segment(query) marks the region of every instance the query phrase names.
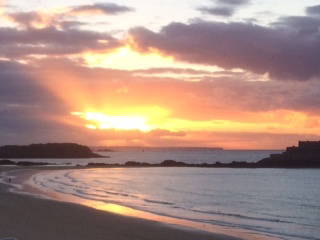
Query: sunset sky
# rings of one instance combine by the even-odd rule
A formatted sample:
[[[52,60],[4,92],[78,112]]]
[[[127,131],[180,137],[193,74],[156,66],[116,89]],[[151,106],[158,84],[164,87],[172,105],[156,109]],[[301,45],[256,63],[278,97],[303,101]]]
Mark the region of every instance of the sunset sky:
[[[44,142],[74,142],[95,146],[163,146],[222,147],[230,149],[279,149],[296,144],[298,140],[320,140],[320,9],[319,0],[293,0],[289,1],[269,0],[120,0],[116,1],[62,0],[49,1],[45,0],[0,0],[0,144],[26,144]]]

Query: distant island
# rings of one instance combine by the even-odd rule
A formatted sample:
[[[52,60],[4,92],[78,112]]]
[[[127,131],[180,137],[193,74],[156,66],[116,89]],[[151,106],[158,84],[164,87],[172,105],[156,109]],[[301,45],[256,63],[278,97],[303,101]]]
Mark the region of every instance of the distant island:
[[[49,143],[45,144],[41,144],[21,145],[8,145],[0,147],[0,158],[18,158],[16,159],[23,158],[99,158],[104,156],[93,153],[89,147],[73,143]]]

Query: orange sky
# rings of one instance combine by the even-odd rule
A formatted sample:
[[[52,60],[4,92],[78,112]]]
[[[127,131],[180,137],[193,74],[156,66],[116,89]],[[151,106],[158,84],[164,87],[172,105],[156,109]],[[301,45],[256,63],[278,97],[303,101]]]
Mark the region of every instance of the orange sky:
[[[227,15],[208,14],[210,9],[219,9],[219,3],[203,2],[190,6],[177,2],[173,7],[182,9],[175,17],[157,18],[145,11],[149,6],[147,2],[137,2],[133,7],[129,4],[103,4],[96,2],[72,0],[69,5],[60,0],[38,6],[31,0],[29,5],[13,1],[10,6],[6,1],[0,1],[1,17],[0,32],[2,48],[0,52],[0,80],[2,85],[0,111],[0,124],[4,137],[1,143],[29,143],[43,141],[73,141],[90,145],[194,146],[234,148],[239,149],[278,149],[294,144],[299,140],[312,140],[320,138],[319,69],[319,58],[317,54],[319,38],[320,17],[316,14],[317,4],[312,0],[309,5],[296,1],[288,10],[289,18],[282,11],[257,15],[263,10],[275,11],[270,1],[260,5],[255,1],[232,5],[222,0],[220,4],[229,10]],[[166,0],[159,8],[159,12],[168,12],[169,6]]]
[[[105,139],[99,140],[96,144],[105,145],[188,146],[217,146],[240,149],[259,148],[263,149],[280,148],[286,146],[283,138],[288,139],[292,136],[292,142],[296,141],[295,136],[312,136],[316,132],[320,132],[320,117],[303,111],[275,107],[275,109],[259,109],[259,105],[256,101],[255,94],[242,98],[236,87],[231,91],[229,86],[220,86],[219,79],[215,82],[205,82],[193,79],[198,76],[203,77],[203,75],[221,76],[222,72],[218,67],[211,68],[205,65],[184,63],[156,53],[139,53],[127,46],[110,52],[93,54],[87,52],[80,56],[85,60],[83,69],[58,63],[41,63],[52,67],[38,70],[35,75],[42,87],[46,88],[63,102],[70,111],[70,116],[57,116],[58,121],[79,127],[86,128],[89,134],[105,135]],[[143,72],[139,66],[145,66],[149,69],[174,67],[177,73],[170,69],[160,78],[157,73]],[[247,82],[249,88],[259,84],[264,87],[270,79]],[[256,139],[248,139],[248,136],[260,136],[265,137],[261,142]],[[281,135],[280,143],[271,139]],[[189,72],[185,69],[193,69],[195,73]],[[242,73],[239,69],[233,73]],[[188,76],[191,80],[186,80]]]

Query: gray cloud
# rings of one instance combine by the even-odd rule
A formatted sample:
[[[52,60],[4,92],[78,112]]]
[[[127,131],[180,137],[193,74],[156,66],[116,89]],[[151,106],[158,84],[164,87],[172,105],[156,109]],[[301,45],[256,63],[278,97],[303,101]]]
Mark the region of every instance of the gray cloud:
[[[220,16],[224,16],[229,17],[233,15],[235,10],[233,9],[235,8],[225,7],[203,7],[201,8],[197,9],[203,13],[208,14]]]
[[[273,23],[273,26],[277,27],[278,29],[282,29],[285,31],[290,31],[295,32],[298,38],[299,36],[303,38],[314,37],[319,38],[319,36],[320,18],[317,18],[305,16],[290,16],[288,17],[284,17],[280,18],[277,22]]]
[[[72,29],[59,30],[53,26],[41,29],[33,29],[35,28],[20,30],[12,28],[0,28],[0,55],[7,57],[19,57],[33,54],[50,55],[60,55],[81,53],[82,51],[89,50],[100,50],[118,47],[120,43],[107,33],[99,33],[91,31]]]
[[[250,1],[248,0],[216,0],[216,6],[212,7],[202,7],[198,8],[199,11],[205,14],[209,14],[219,16],[229,17],[232,16],[239,7],[244,5],[249,4]]]
[[[8,14],[8,17],[13,21],[25,27],[32,27],[33,22],[38,22],[38,23],[43,21],[43,19],[41,15],[39,13],[35,12],[18,12],[14,13]]]
[[[98,3],[90,5],[85,5],[74,7],[71,11],[71,13],[81,14],[94,13],[99,12],[103,14],[110,15],[116,15],[122,13],[133,11],[133,8],[112,3]]]
[[[296,28],[291,22],[293,18],[282,19],[280,26],[268,27],[245,23],[197,22],[189,24],[177,23],[173,23],[166,26],[158,33],[149,30],[145,28],[136,28],[131,30],[130,33],[137,45],[141,51],[148,51],[149,48],[154,48],[159,50],[178,59],[189,62],[216,65],[227,69],[240,68],[260,74],[269,73],[272,78],[283,80],[306,80],[320,76],[320,35],[315,26],[320,27],[320,23],[316,20],[312,19],[314,25],[312,28],[304,22],[312,21],[307,17],[303,18],[294,18]]]
[[[231,5],[237,6],[242,5],[248,4],[251,1],[249,0],[217,0],[217,3]]]
[[[35,25],[52,26],[60,26],[64,24],[70,24],[73,26],[77,25],[80,22],[74,21],[70,21],[70,17],[74,17],[78,15],[95,15],[99,14],[108,15],[116,15],[127,12],[134,11],[134,9],[132,8],[112,3],[95,3],[97,4],[76,6],[69,9],[64,12],[57,14],[50,14],[43,12],[30,11],[28,12],[15,12],[6,14],[5,16],[12,21],[23,27],[28,28],[34,28]]]
[[[59,25],[62,29],[75,29],[84,25],[86,25],[86,23],[78,21],[61,21],[60,20]]]
[[[315,5],[317,6],[313,6],[306,8],[306,13],[309,15],[313,15],[320,16],[320,5]]]
[[[8,14],[7,17],[8,18],[15,23],[25,28],[36,28],[33,26],[37,24],[41,25],[54,27],[52,26],[58,26],[63,29],[66,29],[75,28],[85,24],[84,22],[76,21],[64,20],[64,14],[53,16],[47,16],[38,12],[30,11],[32,12],[16,12]]]

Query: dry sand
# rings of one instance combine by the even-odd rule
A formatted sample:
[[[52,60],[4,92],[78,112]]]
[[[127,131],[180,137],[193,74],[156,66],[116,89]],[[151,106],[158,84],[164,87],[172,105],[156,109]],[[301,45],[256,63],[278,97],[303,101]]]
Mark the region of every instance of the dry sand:
[[[162,223],[118,215],[75,204],[59,202],[51,200],[41,199],[19,194],[11,193],[5,185],[0,184],[0,239],[7,237],[12,237],[23,240],[236,240],[235,238],[216,234],[190,230],[185,230],[169,226]],[[0,167],[0,172],[6,169]]]

